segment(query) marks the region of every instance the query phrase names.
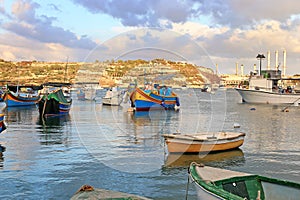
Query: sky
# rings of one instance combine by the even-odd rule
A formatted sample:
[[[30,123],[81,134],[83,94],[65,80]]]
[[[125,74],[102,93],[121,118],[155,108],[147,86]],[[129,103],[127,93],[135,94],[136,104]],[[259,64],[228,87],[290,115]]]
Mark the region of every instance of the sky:
[[[262,70],[267,66],[267,52],[270,51],[270,66],[275,69],[275,51],[278,51],[278,65],[282,70],[283,62],[283,51],[286,50],[286,75],[300,74],[300,0],[157,0],[19,0],[0,0],[0,59],[12,61],[30,60],[45,61],[61,61],[88,62],[113,60],[144,59],[150,59],[161,58],[186,62],[211,68],[215,70],[217,65],[219,74],[235,74],[236,65],[244,67],[244,74],[250,73],[254,65],[259,66],[260,61],[255,57],[259,54],[264,54],[266,59],[262,60]]]

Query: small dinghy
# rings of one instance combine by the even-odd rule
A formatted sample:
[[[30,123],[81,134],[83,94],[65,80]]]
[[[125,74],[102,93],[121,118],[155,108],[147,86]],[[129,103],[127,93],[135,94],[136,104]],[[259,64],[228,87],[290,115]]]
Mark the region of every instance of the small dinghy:
[[[185,134],[176,133],[170,134],[163,134],[166,144],[167,144],[169,153],[192,153],[207,152],[224,151],[234,149],[240,147],[244,141],[245,133],[239,132],[213,132],[211,133],[207,133]]]
[[[300,195],[300,184],[288,181],[252,174],[234,171],[211,167],[206,166],[192,162],[189,168],[189,175],[196,186],[198,199],[212,200],[219,199],[244,200],[263,200],[267,199],[274,200],[293,199],[294,200],[299,199]]]

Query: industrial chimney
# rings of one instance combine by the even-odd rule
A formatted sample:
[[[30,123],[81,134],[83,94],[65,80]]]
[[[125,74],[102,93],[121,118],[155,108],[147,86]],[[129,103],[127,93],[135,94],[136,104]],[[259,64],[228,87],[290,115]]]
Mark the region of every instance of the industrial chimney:
[[[283,50],[283,76],[287,75],[286,74],[286,50]]]
[[[270,51],[268,51],[267,54],[267,69],[270,70]]]
[[[245,65],[241,64],[241,76],[244,76],[244,66]]]
[[[238,62],[236,62],[236,74],[238,77]]]
[[[279,66],[278,65],[278,50],[276,50],[275,53],[275,68],[277,71]]]

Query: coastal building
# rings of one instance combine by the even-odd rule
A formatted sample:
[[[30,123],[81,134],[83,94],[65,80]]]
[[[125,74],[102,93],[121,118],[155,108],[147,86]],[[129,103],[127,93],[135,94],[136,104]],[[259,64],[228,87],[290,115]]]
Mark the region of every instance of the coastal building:
[[[234,74],[235,75],[231,74],[224,74],[219,77],[221,78],[220,85],[221,85],[225,87],[232,88],[236,87],[240,84],[246,82],[244,81],[248,81],[249,77],[247,76],[242,76]]]

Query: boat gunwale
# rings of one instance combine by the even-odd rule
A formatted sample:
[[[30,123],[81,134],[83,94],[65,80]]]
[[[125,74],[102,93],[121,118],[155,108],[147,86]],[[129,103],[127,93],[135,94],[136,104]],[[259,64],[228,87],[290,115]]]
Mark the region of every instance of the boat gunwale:
[[[4,93],[3,98],[4,101],[6,101],[10,100],[16,102],[33,103],[34,103],[40,100],[40,95],[36,95],[29,97],[25,97],[17,95],[16,95],[10,91],[8,89],[8,91]]]
[[[241,132],[224,132],[225,133],[239,133],[238,135],[227,137],[221,138],[215,137],[217,138],[210,138],[202,139],[198,138],[193,135],[189,135],[171,134],[165,134],[161,135],[165,138],[165,140],[171,139],[175,139],[189,141],[201,142],[212,141],[217,141],[232,140],[236,139],[240,137],[243,137],[240,139],[245,139],[243,138],[247,135],[245,133]],[[220,132],[220,133],[224,133],[222,132]],[[177,137],[178,136],[180,137]]]
[[[298,95],[300,98],[300,93],[282,93],[269,91],[261,90],[250,89],[238,88],[233,88],[239,92],[240,91],[246,91],[258,93],[264,93],[276,95],[281,96],[293,96],[297,97]]]

